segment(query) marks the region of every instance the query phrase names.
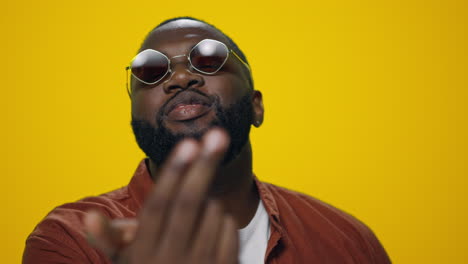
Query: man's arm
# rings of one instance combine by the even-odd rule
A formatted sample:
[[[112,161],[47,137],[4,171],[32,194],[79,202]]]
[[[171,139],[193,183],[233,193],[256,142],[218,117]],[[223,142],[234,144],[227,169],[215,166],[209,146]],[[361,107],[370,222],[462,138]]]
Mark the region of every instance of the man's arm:
[[[22,264],[40,264],[53,263],[82,264],[91,263],[89,258],[81,251],[78,245],[72,246],[73,244],[72,239],[61,239],[61,242],[55,238],[48,236],[31,235],[27,240],[25,250],[24,249]],[[52,234],[56,234],[56,231],[49,230]]]
[[[185,140],[178,145],[158,173],[155,190],[150,194],[136,219],[109,219],[98,209],[87,213],[79,210],[65,220],[50,217],[39,225],[27,241],[23,259],[24,264],[40,263],[95,264],[120,263],[130,264],[159,263],[237,263],[238,237],[234,220],[224,212],[220,202],[208,197],[208,192],[218,167],[229,144],[229,139],[226,133],[218,128],[206,133],[200,143],[194,140]],[[88,233],[88,241],[84,235],[85,228]],[[61,214],[55,209],[54,213]]]

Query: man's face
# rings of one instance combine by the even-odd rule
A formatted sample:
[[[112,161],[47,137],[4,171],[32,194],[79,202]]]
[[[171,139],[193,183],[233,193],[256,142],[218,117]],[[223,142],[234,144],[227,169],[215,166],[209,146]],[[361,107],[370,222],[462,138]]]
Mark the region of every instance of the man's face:
[[[257,91],[253,91],[248,80],[248,72],[243,64],[231,55],[224,66],[215,75],[205,75],[192,70],[186,56],[179,55],[187,55],[194,46],[203,39],[216,39],[228,45],[226,38],[219,32],[203,23],[187,20],[179,20],[167,24],[152,32],[143,44],[141,50],[150,49],[158,50],[171,59],[171,68],[172,72],[156,84],[148,85],[132,78],[132,125],[138,143],[144,152],[158,165],[162,162],[172,148],[181,138],[188,137],[199,138],[205,131],[214,126],[220,126],[225,128],[231,136],[231,145],[227,155],[227,161],[235,157],[247,141],[251,123],[257,118],[261,105],[261,94]]]

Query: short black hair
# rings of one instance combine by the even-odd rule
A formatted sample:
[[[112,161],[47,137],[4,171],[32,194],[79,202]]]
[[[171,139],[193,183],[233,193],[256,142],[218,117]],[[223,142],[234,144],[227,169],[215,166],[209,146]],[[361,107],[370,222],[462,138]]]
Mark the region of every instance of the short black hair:
[[[213,25],[203,20],[188,16],[179,16],[181,17],[176,17],[165,20],[159,24],[150,31],[145,38],[145,41],[151,33],[157,29],[171,22],[179,20],[190,20],[200,22],[205,24],[211,27],[222,34],[227,40],[229,45],[240,58],[251,67],[245,55],[235,42],[226,34],[222,31]],[[250,71],[248,74],[248,80],[250,84],[252,89],[253,89],[253,81],[252,76]],[[144,44],[144,40],[139,50],[141,51],[141,48]]]

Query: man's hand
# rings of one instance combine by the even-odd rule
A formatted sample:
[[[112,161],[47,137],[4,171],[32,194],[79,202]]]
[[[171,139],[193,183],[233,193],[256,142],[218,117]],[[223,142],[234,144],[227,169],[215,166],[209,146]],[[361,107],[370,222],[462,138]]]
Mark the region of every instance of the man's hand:
[[[149,195],[139,215],[138,220],[110,220],[96,212],[90,212],[84,221],[89,237],[90,243],[104,252],[116,263],[136,264],[163,263],[173,264],[178,263],[237,263],[238,243],[237,229],[234,220],[229,215],[225,214],[219,201],[208,198],[208,192],[218,167],[229,145],[229,139],[225,132],[219,129],[214,129],[206,133],[201,142],[189,139],[178,144],[158,173],[154,191]]]

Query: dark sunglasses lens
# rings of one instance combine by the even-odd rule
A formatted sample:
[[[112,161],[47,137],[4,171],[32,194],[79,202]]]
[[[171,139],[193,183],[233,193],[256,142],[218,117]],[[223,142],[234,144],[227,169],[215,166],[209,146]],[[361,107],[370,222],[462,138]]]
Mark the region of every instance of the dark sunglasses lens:
[[[168,59],[164,55],[159,52],[152,50],[144,50],[136,56],[131,65],[132,74],[139,79],[147,83],[154,83],[158,81],[164,77],[168,71]]]
[[[190,60],[192,64],[197,70],[208,73],[213,73],[217,71],[222,67],[226,60],[228,55],[228,51],[227,47],[223,44],[217,41],[211,40],[203,40],[191,51],[190,56]]]

